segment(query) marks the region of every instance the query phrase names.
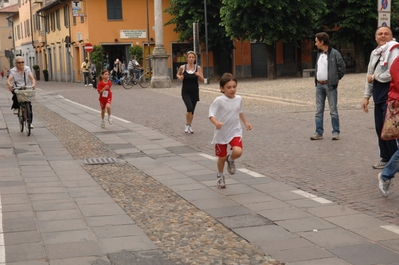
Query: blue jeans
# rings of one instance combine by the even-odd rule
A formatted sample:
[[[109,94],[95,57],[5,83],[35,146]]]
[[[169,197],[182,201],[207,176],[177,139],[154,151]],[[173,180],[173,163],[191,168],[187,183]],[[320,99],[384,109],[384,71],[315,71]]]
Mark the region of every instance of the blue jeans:
[[[394,178],[396,172],[397,173],[399,170],[399,150],[397,151],[396,151],[390,159],[388,163],[384,168],[381,174],[383,180],[388,180]],[[398,143],[398,140],[395,141]]]
[[[329,90],[328,84],[323,85],[319,84],[316,87],[316,112],[315,116],[316,132],[318,134],[323,134],[324,131],[323,126],[324,111],[325,107],[325,101],[327,97],[328,101],[330,112],[332,126],[333,130],[332,133],[340,134],[339,125],[339,119],[337,107],[337,103],[338,95],[337,88]]]

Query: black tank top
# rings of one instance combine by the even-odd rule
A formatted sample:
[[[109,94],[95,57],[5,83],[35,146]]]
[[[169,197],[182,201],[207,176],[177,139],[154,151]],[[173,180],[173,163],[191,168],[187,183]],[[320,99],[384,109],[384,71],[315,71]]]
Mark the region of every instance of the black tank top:
[[[198,78],[195,74],[196,71],[197,73],[197,65],[195,65],[194,70],[195,71],[191,74],[186,71],[186,65],[184,65],[184,67],[183,74],[184,78],[182,82],[182,92],[187,92],[189,93],[194,92],[198,92],[199,90]]]

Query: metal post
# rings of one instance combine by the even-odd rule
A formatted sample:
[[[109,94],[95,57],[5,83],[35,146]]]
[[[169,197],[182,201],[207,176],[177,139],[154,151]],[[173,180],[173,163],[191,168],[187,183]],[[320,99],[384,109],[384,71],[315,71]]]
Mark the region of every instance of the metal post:
[[[207,4],[206,0],[204,0],[204,5],[205,27],[205,36],[206,54],[206,63],[207,69],[206,80],[206,84],[210,84],[209,75],[209,61],[208,44],[208,38],[207,21]]]
[[[150,32],[149,17],[149,13],[148,0],[146,0],[146,4],[147,20],[147,36],[148,52],[148,67],[151,75],[151,66],[150,51],[151,53],[150,48]],[[143,59],[146,60],[146,58]]]

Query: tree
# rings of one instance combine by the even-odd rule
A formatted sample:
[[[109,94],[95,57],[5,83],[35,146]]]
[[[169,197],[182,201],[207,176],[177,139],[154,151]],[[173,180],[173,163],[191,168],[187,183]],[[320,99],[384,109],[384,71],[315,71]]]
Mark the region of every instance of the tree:
[[[96,76],[98,76],[100,75],[103,68],[103,64],[105,59],[103,47],[100,45],[94,45],[93,50],[90,55],[91,63],[95,64],[96,66]]]
[[[129,53],[131,57],[136,56],[136,59],[141,65],[143,61],[143,48],[141,46],[137,45],[134,45],[129,48]]]
[[[199,33],[200,39],[200,43],[205,43],[205,33],[204,10],[204,0],[199,1],[193,0],[171,0],[165,11],[174,17],[164,25],[175,25],[174,31],[180,34],[178,40],[179,41],[187,41],[192,42],[193,34],[192,26],[194,22],[198,22]],[[222,7],[222,0],[206,0],[207,5],[208,39],[208,50],[213,52],[215,67],[214,73],[220,73],[219,71],[220,65],[219,64],[221,60],[219,58],[220,54],[227,52],[231,54],[233,47],[232,39],[226,35],[225,27],[221,25],[220,10]]]
[[[314,34],[314,29],[321,27],[317,22],[325,9],[325,3],[321,0],[282,0],[278,1],[270,0],[253,0],[249,1],[235,0],[222,0],[223,5],[220,11],[222,20],[221,25],[224,26],[227,34],[231,38],[236,38],[242,40],[250,40],[265,44],[267,52],[268,78],[273,80],[276,76],[275,44],[279,41],[298,43],[299,40],[313,38]]]
[[[368,58],[371,49],[365,49],[365,47],[375,47],[375,33],[377,26],[378,13],[377,10],[377,0],[336,0],[334,1],[327,1],[327,8],[328,12],[321,18],[322,23],[329,28],[339,28],[333,35],[332,40],[333,43],[353,43],[355,52],[356,72],[365,72],[367,65],[365,58]]]

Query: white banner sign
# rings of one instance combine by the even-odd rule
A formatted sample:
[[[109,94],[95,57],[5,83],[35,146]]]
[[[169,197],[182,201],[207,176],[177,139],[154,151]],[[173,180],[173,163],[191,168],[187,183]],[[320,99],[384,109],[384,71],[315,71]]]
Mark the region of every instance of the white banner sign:
[[[378,27],[381,26],[386,26],[390,27],[391,15],[391,13],[387,12],[378,12]]]
[[[147,37],[146,30],[120,30],[120,38],[145,38]]]

